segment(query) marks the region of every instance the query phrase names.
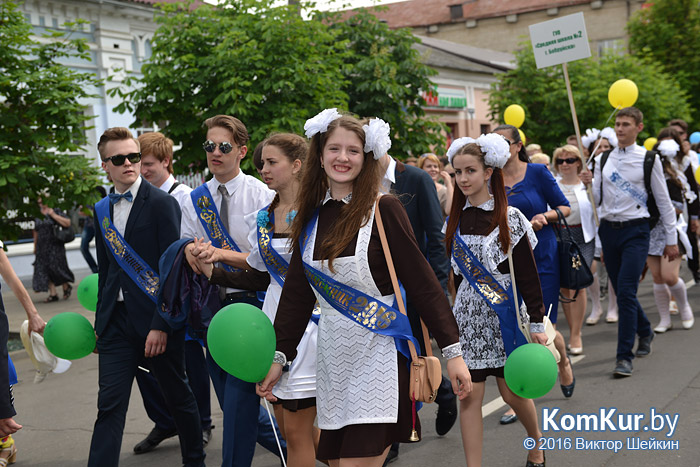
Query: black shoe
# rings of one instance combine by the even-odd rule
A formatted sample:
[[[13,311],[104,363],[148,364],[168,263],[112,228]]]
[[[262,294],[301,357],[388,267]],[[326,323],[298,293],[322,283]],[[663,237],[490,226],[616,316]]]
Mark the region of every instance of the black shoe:
[[[393,443],[390,449],[384,462],[382,467],[385,467],[390,463],[394,461],[398,458],[399,452],[399,443]]]
[[[502,425],[505,425],[514,423],[519,420],[516,414],[504,414],[500,419],[499,423]]]
[[[448,433],[455,423],[458,414],[456,401],[456,397],[454,395],[450,400],[439,405],[435,425],[436,432],[439,436],[443,436]]]
[[[633,368],[632,367],[632,362],[628,360],[617,360],[615,368],[613,374],[616,378],[628,377],[632,375]]]
[[[203,439],[203,447],[206,447],[211,439],[212,435],[212,429],[216,427],[212,424],[208,429],[204,429],[202,433]]]
[[[545,453],[543,451],[543,462],[541,463],[537,463],[533,462],[528,459],[526,463],[526,467],[545,467],[546,463]]]
[[[575,376],[573,373],[573,365],[572,367],[570,356],[569,359],[569,365],[571,366],[571,370],[573,379],[572,383],[569,385],[565,385],[561,384],[560,386],[563,394],[566,398],[568,398],[572,397],[574,390],[576,382]]]
[[[143,440],[133,447],[134,454],[143,454],[151,451],[163,441],[177,435],[177,430],[162,430],[158,427],[154,427],[144,440]]]
[[[644,337],[640,337],[639,340],[637,350],[635,355],[638,357],[644,357],[649,356],[652,352],[652,348],[651,344],[654,338],[654,331],[652,330],[650,335]]]

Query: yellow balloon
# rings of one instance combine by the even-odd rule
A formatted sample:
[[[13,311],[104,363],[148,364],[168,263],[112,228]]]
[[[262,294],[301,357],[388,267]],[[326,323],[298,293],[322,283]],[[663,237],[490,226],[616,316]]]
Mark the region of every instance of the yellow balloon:
[[[519,134],[522,142],[524,146],[526,143],[526,138],[524,132],[522,130],[518,129]]]
[[[628,79],[620,79],[611,85],[608,95],[609,101],[613,107],[618,109],[634,105],[637,100],[639,92],[635,83]]]
[[[699,166],[695,173],[695,178],[699,185],[700,183],[700,168]]]
[[[516,104],[512,104],[507,107],[504,113],[504,120],[506,124],[514,126],[518,129],[524,122],[525,118],[525,114],[524,110],[521,106]]]
[[[650,137],[646,139],[643,144],[645,148],[649,151],[651,151],[656,143],[657,143],[657,138],[653,137]]]

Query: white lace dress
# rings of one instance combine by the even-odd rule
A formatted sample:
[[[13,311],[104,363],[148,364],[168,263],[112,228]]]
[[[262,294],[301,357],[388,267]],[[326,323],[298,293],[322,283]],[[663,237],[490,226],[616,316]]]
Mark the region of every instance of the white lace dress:
[[[280,399],[289,400],[311,398],[316,397],[316,352],[318,327],[311,319],[306,327],[303,337],[297,347],[297,356],[291,363],[288,371],[283,373],[279,381],[273,389],[273,394]],[[265,264],[259,249],[257,235],[257,211],[245,217],[250,233],[248,240],[253,247],[250,254],[246,260],[251,267],[261,271],[267,271]],[[274,324],[282,288],[275,279],[271,277],[266,293],[262,310]],[[292,255],[289,250],[291,240],[287,238],[272,237],[270,245],[288,264]]]
[[[397,353],[393,338],[375,333],[339,313],[320,295],[314,290],[321,309],[318,334],[317,375],[317,402],[318,426],[325,430],[336,430],[349,425],[376,423],[396,423],[398,418],[399,395],[398,380]],[[369,220],[359,232],[354,256],[336,258],[333,262],[335,272],[331,272],[326,261],[312,260],[318,225],[314,227],[303,253],[303,261],[340,282],[381,300],[386,303],[393,303],[394,295],[382,296],[372,278],[368,260],[368,250],[374,219],[374,207]]]
[[[468,367],[472,369],[499,368],[505,365],[506,357],[499,324],[498,316],[465,278],[459,286],[453,310],[460,332],[460,342],[463,356]],[[502,250],[501,244],[498,238],[500,228],[497,227],[487,235],[464,235],[460,236],[472,252],[506,290],[511,284],[511,274],[502,274],[497,270],[498,265],[507,260],[507,256]],[[511,245],[516,245],[524,235],[527,235],[532,248],[536,246],[537,240],[530,223],[517,208],[508,207],[507,213],[511,234]],[[477,208],[491,212],[494,208],[494,203],[491,199]],[[520,310],[523,322],[530,322],[524,302]],[[451,261],[455,274],[462,274],[453,257]],[[465,208],[470,206],[468,200]]]

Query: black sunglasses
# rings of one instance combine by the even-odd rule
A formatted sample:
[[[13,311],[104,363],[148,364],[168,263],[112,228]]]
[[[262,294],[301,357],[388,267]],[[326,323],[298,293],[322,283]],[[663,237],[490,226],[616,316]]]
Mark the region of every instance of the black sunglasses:
[[[203,149],[208,153],[213,153],[218,145],[209,139],[203,143]],[[218,146],[220,150],[223,154],[227,154],[232,151],[233,147],[232,143],[226,142],[221,142]]]
[[[572,165],[579,161],[579,159],[575,157],[571,157],[573,158],[560,159],[556,159],[555,163],[558,165],[565,163]]]
[[[136,163],[140,162],[141,158],[141,153],[139,152],[137,153],[132,153],[125,155],[115,155],[104,159],[104,162],[112,161],[113,166],[120,166],[124,164],[127,158],[132,163]]]

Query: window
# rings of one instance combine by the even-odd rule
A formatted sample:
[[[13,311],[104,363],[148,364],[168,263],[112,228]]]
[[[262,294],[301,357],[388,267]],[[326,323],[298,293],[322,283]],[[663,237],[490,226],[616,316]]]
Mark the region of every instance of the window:
[[[625,52],[625,44],[624,39],[621,38],[617,39],[613,39],[603,40],[599,41],[597,47],[599,56],[610,53],[619,55],[623,55]]]

